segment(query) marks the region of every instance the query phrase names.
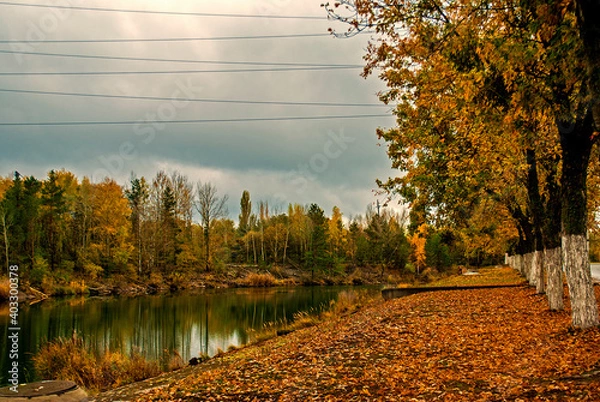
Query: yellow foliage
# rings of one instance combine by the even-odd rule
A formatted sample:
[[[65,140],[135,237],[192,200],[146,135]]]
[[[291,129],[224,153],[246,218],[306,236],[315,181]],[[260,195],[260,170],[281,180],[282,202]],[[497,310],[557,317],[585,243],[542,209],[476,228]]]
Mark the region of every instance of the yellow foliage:
[[[409,236],[409,242],[412,248],[412,253],[413,259],[417,273],[420,273],[422,269],[426,268],[426,259],[425,246],[427,238],[427,231],[428,229],[426,224],[421,224],[412,236]]]

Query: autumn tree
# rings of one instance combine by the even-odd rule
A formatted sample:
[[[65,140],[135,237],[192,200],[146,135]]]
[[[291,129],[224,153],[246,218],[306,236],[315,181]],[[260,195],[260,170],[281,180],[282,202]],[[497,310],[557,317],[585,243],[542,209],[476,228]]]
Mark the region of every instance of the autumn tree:
[[[328,222],[328,226],[327,230],[329,242],[329,252],[333,261],[336,266],[340,264],[343,260],[343,255],[342,250],[345,244],[346,234],[342,219],[342,214],[338,206],[334,206],[332,210],[332,214]]]
[[[211,266],[211,250],[210,245],[211,223],[216,219],[223,217],[227,214],[227,210],[226,203],[228,199],[227,195],[220,197],[217,194],[217,188],[209,182],[197,182],[196,197],[194,205],[200,216],[203,228],[205,259],[205,270],[208,271]]]
[[[528,151],[553,142],[558,145],[562,169],[560,173],[562,244],[564,262],[571,296],[573,326],[584,328],[598,325],[598,315],[587,258],[587,172],[590,153],[598,138],[594,115],[598,107],[598,32],[595,3],[584,1],[549,2],[545,1],[520,2],[446,3],[439,4],[426,1],[403,3],[360,0],[344,0],[333,6],[326,5],[331,15],[350,23],[350,31],[374,27],[380,35],[380,40],[371,44],[368,49],[366,75],[378,67],[383,70],[382,77],[391,88],[381,96],[385,102],[400,101],[395,113],[401,122],[410,122],[410,116],[417,116],[411,132],[419,135],[429,152],[416,155],[432,162],[434,167],[441,167],[442,179],[450,172],[466,172],[474,166],[480,174],[472,176],[477,180],[449,181],[463,186],[447,186],[446,190],[458,190],[478,194],[477,179],[490,183],[494,179],[485,177],[487,170],[478,168],[478,155],[496,156],[496,164],[504,160],[501,154],[487,152],[494,139],[504,138],[505,143],[515,146],[517,151],[506,155],[526,155]],[[544,239],[540,226],[540,201],[529,192],[526,218],[533,220],[533,252]],[[410,166],[412,148],[400,144],[391,150]],[[340,17],[336,10],[340,5],[356,12],[351,18]],[[533,268],[532,281],[542,280],[542,275]],[[392,145],[398,136],[381,133]],[[468,153],[457,159],[457,145]],[[552,130],[543,130],[544,121],[551,121]],[[490,188],[488,193],[499,196],[499,189]],[[421,176],[432,181],[435,176],[426,174]],[[518,161],[515,166],[527,166]],[[441,206],[453,204],[438,202]]]
[[[131,211],[122,189],[115,181],[107,178],[100,183],[94,184],[91,196],[92,211],[90,219],[90,242],[89,246],[93,263],[102,267],[105,272],[112,273],[126,273],[129,259],[132,249],[129,239],[129,227],[128,222]]]

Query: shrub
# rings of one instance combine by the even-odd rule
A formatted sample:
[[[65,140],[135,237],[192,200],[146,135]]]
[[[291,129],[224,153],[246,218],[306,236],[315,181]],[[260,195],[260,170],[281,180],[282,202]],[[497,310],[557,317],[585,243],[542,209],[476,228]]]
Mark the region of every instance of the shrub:
[[[36,256],[34,259],[33,265],[31,269],[29,277],[30,281],[33,286],[38,286],[42,285],[47,276],[49,272],[49,266],[46,260],[42,257]]]
[[[269,273],[263,274],[252,273],[246,277],[245,282],[246,286],[253,287],[270,287],[276,285],[276,278]]]
[[[164,355],[165,359],[167,362],[166,366],[168,371],[174,371],[186,366],[186,364],[182,357],[177,350],[175,350],[171,353],[170,354],[169,350],[165,350]]]
[[[103,273],[103,271],[104,271],[102,267],[90,262],[86,262],[83,266],[84,273],[89,280],[94,281],[98,279]]]

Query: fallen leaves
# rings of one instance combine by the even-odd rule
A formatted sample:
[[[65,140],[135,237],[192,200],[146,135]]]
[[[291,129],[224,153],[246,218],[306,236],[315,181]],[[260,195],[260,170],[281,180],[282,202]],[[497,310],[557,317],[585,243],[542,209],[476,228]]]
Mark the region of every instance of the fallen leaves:
[[[189,375],[163,388],[154,390],[137,398],[143,401],[362,401],[379,400],[383,401],[412,400],[417,401],[590,400],[596,400],[600,394],[600,329],[573,331],[569,329],[570,320],[569,311],[556,313],[547,311],[545,299],[530,288],[499,288],[424,293],[385,302],[379,301],[350,316],[309,328],[244,349],[228,353],[219,365],[207,368],[200,365]]]

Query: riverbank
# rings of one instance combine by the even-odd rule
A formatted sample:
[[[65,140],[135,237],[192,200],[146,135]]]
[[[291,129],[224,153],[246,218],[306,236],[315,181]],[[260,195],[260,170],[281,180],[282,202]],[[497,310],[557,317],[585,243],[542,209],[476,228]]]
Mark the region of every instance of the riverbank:
[[[565,312],[548,312],[545,296],[535,295],[535,289],[524,287],[444,291],[418,294],[394,300],[373,302],[357,312],[251,346],[223,354],[203,364],[98,395],[94,401],[176,401],[223,400],[227,401],[357,400],[442,400],[465,401],[536,400],[595,400],[600,393],[600,328],[579,332],[570,329],[569,297],[565,297]],[[596,286],[596,297],[600,299],[600,287]],[[506,276],[515,274],[502,267]]]
[[[313,273],[311,271],[290,265],[271,266],[266,268],[254,265],[230,264],[225,269],[184,274],[163,275],[156,273],[144,278],[116,275],[107,280],[86,281],[82,277],[67,281],[48,281],[35,289],[24,282],[20,287],[20,301],[36,302],[51,297],[57,297],[79,295],[102,296],[136,296],[158,294],[205,289],[308,286],[361,285],[372,285],[395,284],[408,281],[417,283],[419,278],[414,275],[394,270],[383,269],[379,267],[343,267],[343,269]],[[8,280],[0,281],[0,302],[8,298]]]

